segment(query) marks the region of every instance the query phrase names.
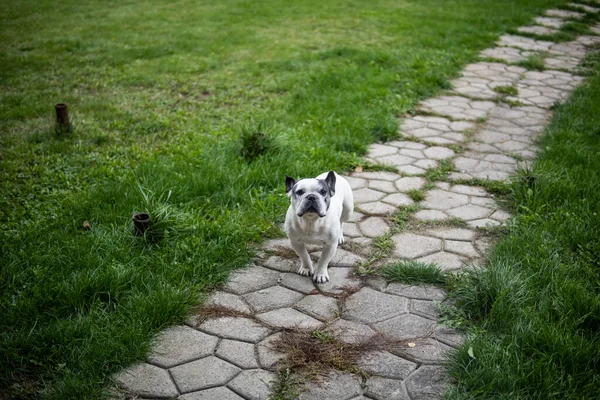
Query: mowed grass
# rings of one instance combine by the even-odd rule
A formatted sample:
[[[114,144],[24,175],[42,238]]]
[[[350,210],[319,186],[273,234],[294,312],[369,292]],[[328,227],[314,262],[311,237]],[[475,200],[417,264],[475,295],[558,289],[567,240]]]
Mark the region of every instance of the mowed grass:
[[[0,275],[0,392],[6,397],[63,399],[100,397],[110,374],[135,361],[143,360],[152,336],[165,326],[182,321],[190,307],[200,301],[203,293],[221,283],[231,270],[247,265],[258,242],[278,234],[287,202],[282,190],[285,173],[296,177],[313,176],[327,169],[342,171],[357,164],[359,156],[370,142],[396,136],[396,119],[420,99],[433,95],[505,30],[527,23],[544,9],[564,2],[556,0],[449,0],[344,2],[324,1],[105,1],[4,1],[0,3]],[[131,236],[131,214],[136,211],[149,211],[161,234],[138,238]],[[53,103],[68,102],[74,127],[70,134],[57,135],[53,128]],[[266,136],[264,152],[250,158],[242,156],[242,138],[260,129]]]
[[[597,53],[585,63],[593,68],[592,78],[563,105],[556,108],[554,117],[540,144],[541,153],[531,169],[520,173],[511,188],[516,214],[509,232],[494,248],[490,255],[487,268],[465,273],[451,283],[451,295],[458,306],[458,321],[469,327],[468,338],[449,367],[458,381],[458,389],[448,398],[465,399],[483,398],[506,399],[597,399],[600,382],[600,58]]]

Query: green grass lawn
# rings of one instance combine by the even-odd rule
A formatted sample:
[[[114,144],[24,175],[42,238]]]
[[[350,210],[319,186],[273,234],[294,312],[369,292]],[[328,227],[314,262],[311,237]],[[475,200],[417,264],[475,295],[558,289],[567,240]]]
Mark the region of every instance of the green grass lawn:
[[[180,320],[204,292],[223,281],[230,270],[246,266],[260,240],[278,234],[287,203],[283,191],[284,175],[311,176],[330,168],[341,171],[354,165],[369,142],[395,137],[397,126],[395,117],[412,108],[418,100],[436,93],[484,48],[491,46],[500,33],[527,23],[544,9],[565,2],[558,0],[493,0],[253,1],[48,1],[6,0],[0,3],[0,311],[0,393],[8,397],[66,399],[99,398],[110,374],[143,357],[153,333]],[[144,239],[131,236],[131,213],[143,210],[158,218],[155,231]],[[75,129],[70,134],[56,135],[53,125],[53,103],[68,102]],[[264,153],[251,159],[242,157],[242,138],[259,129],[267,134]],[[89,221],[92,230],[83,229],[83,221]]]
[[[541,142],[541,153],[531,169],[520,173],[512,186],[512,200],[516,215],[507,235],[500,240],[489,256],[487,268],[463,275],[459,280],[449,284],[459,308],[458,321],[467,329],[470,338],[462,347],[451,365],[452,374],[457,378],[458,388],[450,398],[463,399],[485,398],[514,399],[598,399],[600,383],[600,57],[597,52],[587,63],[593,67],[593,76],[563,105],[559,106]]]

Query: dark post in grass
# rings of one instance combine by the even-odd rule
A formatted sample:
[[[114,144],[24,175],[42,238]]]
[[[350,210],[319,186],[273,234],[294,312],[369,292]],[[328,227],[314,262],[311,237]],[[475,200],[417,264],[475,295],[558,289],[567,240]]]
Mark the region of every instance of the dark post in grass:
[[[149,225],[150,219],[150,215],[147,213],[135,213],[132,218],[134,225],[134,234],[137,236],[143,236]]]
[[[56,116],[57,124],[61,126],[62,127],[67,127],[69,124],[68,108],[67,104],[63,103],[57,103],[56,105],[55,103]]]
[[[71,130],[71,126],[68,114],[68,108],[67,104],[63,103],[55,103],[56,119],[56,127],[55,129],[57,133],[70,132]]]

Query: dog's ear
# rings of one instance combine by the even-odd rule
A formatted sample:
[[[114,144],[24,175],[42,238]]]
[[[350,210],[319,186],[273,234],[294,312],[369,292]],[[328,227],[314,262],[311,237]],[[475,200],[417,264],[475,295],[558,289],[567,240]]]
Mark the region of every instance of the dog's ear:
[[[330,170],[325,180],[330,192],[330,196],[334,196],[335,192],[336,179],[335,172]]]
[[[296,183],[296,181],[292,178],[286,175],[285,186],[286,194],[289,198],[291,196],[293,187]]]

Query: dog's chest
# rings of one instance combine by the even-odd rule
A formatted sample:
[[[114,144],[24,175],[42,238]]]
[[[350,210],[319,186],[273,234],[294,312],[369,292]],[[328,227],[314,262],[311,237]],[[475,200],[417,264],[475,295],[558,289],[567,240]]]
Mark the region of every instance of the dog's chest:
[[[299,226],[294,230],[293,235],[295,239],[299,241],[307,244],[311,244],[324,245],[330,242],[336,238],[335,234],[331,228],[328,224],[315,223],[311,224],[300,224],[303,226]]]

